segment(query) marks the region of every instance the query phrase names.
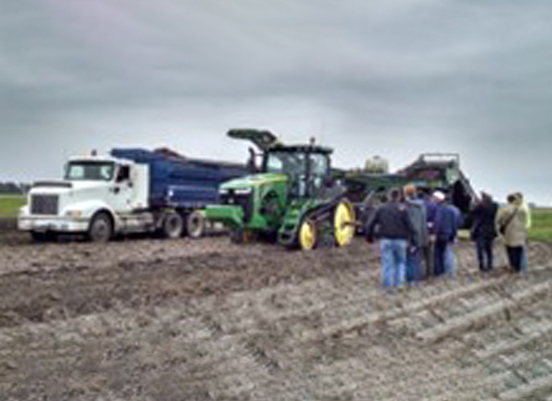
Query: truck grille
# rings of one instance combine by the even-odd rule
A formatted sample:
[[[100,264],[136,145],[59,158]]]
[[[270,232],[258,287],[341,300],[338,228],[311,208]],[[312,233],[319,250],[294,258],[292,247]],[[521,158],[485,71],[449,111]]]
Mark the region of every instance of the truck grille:
[[[56,195],[31,195],[31,214],[40,215],[57,215],[58,211],[59,197]]]
[[[222,195],[220,200],[222,204],[226,204],[230,205],[241,206],[244,212],[244,222],[246,223],[250,221],[252,213],[253,205],[252,198],[253,200],[252,194],[243,195],[241,194],[235,194],[233,190],[229,190],[231,191],[227,194]]]

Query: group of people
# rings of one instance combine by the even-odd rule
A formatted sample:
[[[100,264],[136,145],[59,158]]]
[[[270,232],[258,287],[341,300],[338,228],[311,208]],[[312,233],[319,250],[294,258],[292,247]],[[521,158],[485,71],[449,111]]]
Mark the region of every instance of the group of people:
[[[509,264],[516,272],[526,272],[528,263],[527,254],[527,243],[528,231],[531,226],[531,215],[530,210],[521,193],[514,193],[507,196],[507,204],[500,208],[489,194],[482,192],[480,202],[472,209],[471,214],[472,225],[471,236],[476,245],[477,255],[480,271],[487,272],[493,269],[493,246],[496,238],[500,237],[505,247]]]
[[[376,209],[369,219],[365,228],[366,239],[370,244],[379,239],[381,258],[382,280],[384,286],[389,287],[401,286],[407,283],[416,283],[431,276],[455,276],[455,262],[453,246],[465,218],[458,208],[449,202],[446,195],[441,191],[435,191],[431,194],[419,191],[414,185],[410,184],[401,189],[397,188],[389,190],[387,202]],[[482,193],[481,199],[472,209],[468,217],[471,222],[471,236],[476,245],[476,249],[480,270],[486,273],[493,268],[493,246],[497,236],[501,236],[506,248],[510,265],[518,272],[527,268],[527,230],[530,225],[530,215],[529,210],[520,193],[510,195],[506,206],[500,208],[489,194]]]

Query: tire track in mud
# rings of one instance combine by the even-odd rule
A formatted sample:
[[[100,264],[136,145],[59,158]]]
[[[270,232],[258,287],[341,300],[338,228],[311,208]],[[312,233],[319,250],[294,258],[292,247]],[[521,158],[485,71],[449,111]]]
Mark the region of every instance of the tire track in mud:
[[[320,264],[312,264],[307,268],[293,269],[293,265],[281,266],[278,260],[269,261],[251,262],[239,252],[223,253],[215,251],[196,256],[167,259],[156,259],[146,262],[120,262],[109,268],[98,269],[87,266],[63,266],[54,270],[29,272],[23,271],[0,276],[0,291],[2,298],[0,305],[0,327],[12,326],[24,323],[28,321],[37,323],[101,312],[117,307],[139,308],[154,305],[160,305],[172,298],[187,299],[215,294],[222,296],[232,292],[274,285],[283,280],[296,281],[327,273],[325,266]],[[292,259],[296,255],[282,254],[283,259]]]
[[[1,298],[5,313],[29,304],[28,296],[51,309],[70,306],[62,315],[31,321],[24,314],[16,324],[4,324],[0,331],[0,375],[0,391],[13,399],[24,400],[44,395],[52,399],[201,400],[293,400],[297,399],[352,400],[451,399],[451,390],[467,399],[539,399],[546,390],[546,347],[550,347],[550,296],[544,287],[552,277],[546,266],[523,281],[502,270],[480,282],[471,277],[473,266],[462,266],[458,281],[437,280],[388,295],[378,287],[379,272],[375,260],[367,257],[363,243],[357,243],[349,250],[332,250],[305,254],[291,253],[264,246],[237,248],[230,246],[200,252],[188,257],[176,252],[176,248],[139,261],[123,258],[112,264],[98,258],[101,267],[88,266],[84,269],[61,262],[42,271],[22,272],[0,276],[0,290],[8,289],[8,296]],[[415,334],[476,316],[470,314],[494,304],[513,300],[518,303],[474,322],[457,325],[435,341],[421,341]],[[71,307],[73,301],[99,303],[98,309],[91,307],[82,313]],[[70,290],[83,292],[80,299]],[[534,372],[527,372],[529,365],[536,367]],[[105,307],[98,300],[107,297]],[[535,336],[530,342],[524,334]]]

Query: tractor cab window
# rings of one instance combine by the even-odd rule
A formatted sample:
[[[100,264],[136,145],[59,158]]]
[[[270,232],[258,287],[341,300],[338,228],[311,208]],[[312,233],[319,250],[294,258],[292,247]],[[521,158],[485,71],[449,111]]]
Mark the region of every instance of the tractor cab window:
[[[305,173],[305,153],[278,151],[276,152],[270,152],[267,157],[266,164],[266,173],[280,173],[292,176],[300,175]]]
[[[84,161],[75,161],[69,163],[66,170],[65,179],[74,181],[79,180],[107,181],[111,181],[113,179],[115,167],[114,163],[108,162]]]
[[[325,180],[328,176],[329,166],[329,162],[328,158],[325,154],[317,153],[311,153],[309,156],[309,165],[311,192],[316,193],[321,191],[324,185]]]
[[[265,162],[265,172],[270,173],[280,173],[289,176],[290,194],[293,197],[304,197],[307,192],[307,171],[306,154],[305,152],[287,151],[272,151],[267,154]]]

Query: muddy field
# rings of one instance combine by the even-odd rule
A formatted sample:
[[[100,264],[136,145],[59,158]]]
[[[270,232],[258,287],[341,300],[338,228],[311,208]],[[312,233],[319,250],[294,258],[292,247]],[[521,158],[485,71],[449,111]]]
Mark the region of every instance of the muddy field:
[[[530,244],[530,272],[525,278],[510,274],[503,266],[484,278],[476,271],[471,244],[457,245],[458,278],[434,280],[418,286],[387,293],[380,288],[378,254],[359,238],[349,249],[322,249],[312,252],[291,252],[264,243],[239,247],[222,237],[193,241],[130,240],[102,246],[75,242],[32,246],[23,235],[0,234],[0,400],[154,400],[479,400],[552,400],[552,245]]]

